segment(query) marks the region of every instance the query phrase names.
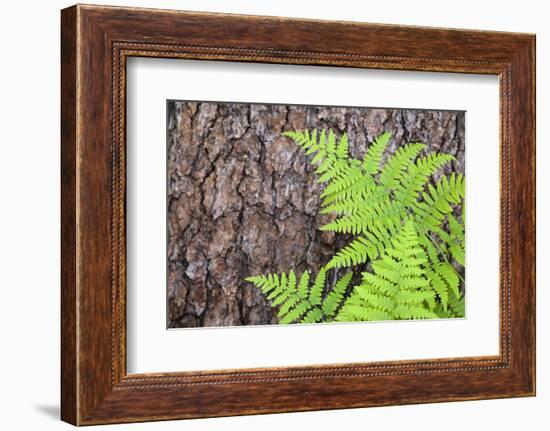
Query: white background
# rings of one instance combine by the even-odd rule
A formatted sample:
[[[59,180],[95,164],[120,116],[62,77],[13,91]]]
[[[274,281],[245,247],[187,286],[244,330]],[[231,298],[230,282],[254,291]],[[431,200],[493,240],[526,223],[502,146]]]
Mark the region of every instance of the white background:
[[[128,62],[127,93],[128,130],[127,155],[128,194],[127,202],[128,373],[360,362],[470,356],[494,356],[498,354],[499,302],[499,224],[494,222],[499,218],[499,84],[497,76],[396,71],[365,70],[345,68],[211,62],[167,59],[135,58]],[[282,325],[166,330],[166,141],[166,99],[182,99],[357,106],[361,105],[431,109],[454,109],[466,111],[466,179],[467,183],[466,266],[466,319],[309,325]],[[203,81],[208,85],[188,85]]]
[[[2,344],[0,393],[2,409],[0,420],[1,427],[9,430],[30,429],[51,430],[71,428],[57,420],[59,392],[59,57],[59,9],[71,3],[63,1],[4,2],[0,19],[2,38],[2,62],[0,70],[1,142],[0,169],[1,212],[0,235],[0,284],[2,291],[0,310]],[[548,190],[550,171],[541,169],[550,163],[550,152],[544,144],[549,139],[550,127],[545,119],[550,117],[549,71],[550,31],[547,24],[549,16],[542,1],[486,2],[462,0],[448,7],[439,1],[360,2],[356,0],[301,2],[295,0],[251,1],[222,0],[172,1],[141,0],[102,3],[113,4],[332,19],[341,19],[388,23],[533,32],[537,33],[538,190],[538,349],[538,397],[532,398],[288,414],[100,427],[95,429],[198,430],[316,429],[321,430],[352,428],[427,430],[463,430],[485,428],[504,430],[531,429],[546,430],[550,421],[549,325],[548,311],[550,299],[544,288],[550,274],[543,264],[549,257],[550,232],[542,220],[550,218]]]

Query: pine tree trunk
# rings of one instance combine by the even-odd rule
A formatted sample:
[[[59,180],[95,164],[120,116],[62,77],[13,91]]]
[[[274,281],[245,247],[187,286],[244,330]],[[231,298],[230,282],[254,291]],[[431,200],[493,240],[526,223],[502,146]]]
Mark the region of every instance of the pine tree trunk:
[[[302,151],[292,141],[280,135],[282,131],[318,128],[332,129],[338,134],[347,133],[353,157],[362,157],[371,141],[385,130],[393,134],[388,154],[406,143],[420,141],[428,145],[427,152],[438,151],[452,154],[457,158],[444,172],[464,172],[464,112],[382,109],[182,102],[170,102],[168,106],[168,281],[169,327],[178,327],[265,324],[277,322],[273,312],[259,290],[243,280],[246,276],[293,269],[300,273],[308,268],[314,275],[350,238],[319,230],[331,217],[319,214],[321,186],[316,183],[316,174]],[[339,274],[333,273],[329,279],[328,289]]]

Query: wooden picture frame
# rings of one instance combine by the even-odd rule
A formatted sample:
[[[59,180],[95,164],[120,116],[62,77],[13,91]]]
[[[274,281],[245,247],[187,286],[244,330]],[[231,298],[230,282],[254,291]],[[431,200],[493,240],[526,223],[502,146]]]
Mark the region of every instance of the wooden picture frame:
[[[62,10],[61,42],[62,200],[62,235],[61,416],[64,421],[78,425],[283,412],[527,396],[535,395],[535,35],[385,25],[79,5]],[[125,193],[125,135],[126,59],[132,56],[311,65],[324,65],[381,69],[492,74],[500,77],[501,216],[500,223],[500,355],[492,357],[469,357],[353,364],[150,374],[126,374]]]

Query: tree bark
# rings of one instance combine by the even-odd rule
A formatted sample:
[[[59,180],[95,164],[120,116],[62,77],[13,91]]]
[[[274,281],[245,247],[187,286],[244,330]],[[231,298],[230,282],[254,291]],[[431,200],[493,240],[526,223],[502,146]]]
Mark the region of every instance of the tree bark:
[[[330,220],[329,216],[319,214],[321,186],[317,182],[314,170],[301,149],[280,134],[286,130],[332,129],[338,134],[347,133],[352,157],[361,158],[374,138],[388,130],[392,136],[386,157],[403,144],[420,141],[427,145],[426,152],[438,151],[454,155],[457,159],[442,171],[464,173],[464,112],[366,108],[328,107],[171,101],[168,106],[168,277],[169,327],[225,326],[277,323],[273,311],[259,290],[243,280],[246,276],[294,270],[298,273],[308,269],[314,274],[350,239],[346,236],[320,231],[320,227]],[[331,288],[337,275],[336,271],[329,279],[326,287]]]

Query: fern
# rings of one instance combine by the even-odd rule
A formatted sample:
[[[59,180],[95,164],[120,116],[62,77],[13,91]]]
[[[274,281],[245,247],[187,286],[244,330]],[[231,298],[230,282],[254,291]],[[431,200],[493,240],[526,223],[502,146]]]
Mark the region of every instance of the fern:
[[[465,239],[464,232],[463,223],[460,222],[451,214],[448,215],[448,220],[450,232],[448,243],[449,251],[452,256],[461,266],[465,266]],[[464,215],[462,215],[462,219],[464,220]],[[464,204],[463,207],[464,210]]]
[[[318,138],[317,129],[311,132],[307,131],[292,131],[284,132],[283,135],[291,138],[304,150],[306,155],[313,155],[311,162],[317,165],[316,173],[319,175],[319,182],[338,181],[339,178],[347,178],[350,172],[352,167],[356,162],[350,160],[348,154],[347,136],[343,135],[337,144],[334,131],[329,131],[328,136],[324,129],[321,131]]]
[[[456,296],[451,292],[449,297],[448,304],[446,308],[441,303],[437,305],[434,311],[439,318],[463,318],[465,314],[465,299],[463,294]]]
[[[362,283],[355,287],[351,295],[336,317],[336,321],[356,321],[436,318],[437,314],[431,309],[435,306],[434,295],[424,269],[428,261],[418,239],[413,222],[409,220],[398,236],[392,241],[392,245],[381,259],[372,262],[372,272],[363,272],[362,277]]]
[[[432,273],[440,263],[447,263],[454,259],[459,265],[464,266],[464,225],[453,214],[453,209],[462,204],[465,192],[465,183],[463,175],[442,176],[433,186],[430,182],[433,175],[454,159],[448,154],[431,154],[420,156],[426,145],[420,143],[411,143],[400,148],[382,164],[382,159],[390,139],[390,133],[383,133],[370,145],[362,161],[352,159],[347,153],[347,138],[345,134],[339,139],[346,144],[337,147],[341,150],[336,154],[336,138],[332,132],[325,138],[325,131],[321,132],[321,138],[317,139],[317,132],[287,132],[287,135],[306,150],[306,154],[316,154],[311,162],[319,166],[317,170],[334,173],[330,176],[325,175],[318,181],[326,184],[322,196],[322,213],[335,213],[336,219],[320,228],[321,230],[351,234],[356,237],[346,246],[337,252],[328,264],[328,268],[348,267],[361,265],[381,256],[390,239],[399,234],[406,220],[412,217],[415,228],[421,237],[419,241],[433,266]],[[442,227],[448,224],[449,233]]]
[[[383,154],[390,139],[391,135],[389,132],[385,132],[378,137],[374,140],[364,158],[363,163],[363,168],[366,173],[372,175],[377,173],[380,167],[382,159]]]
[[[387,161],[380,173],[380,183],[387,192],[391,192],[394,188],[400,184],[400,181],[403,177],[411,163],[426,146],[422,144],[419,143],[415,144],[410,144],[398,149],[394,155]]]
[[[249,277],[246,280],[252,283],[262,291],[271,302],[272,307],[279,307],[277,315],[281,324],[296,323],[316,323],[324,321],[332,321],[343,299],[352,277],[352,272],[348,273],[338,280],[332,290],[323,298],[326,278],[326,269],[322,267],[311,286],[310,283],[310,275],[308,271],[303,272],[297,283],[295,272],[291,270],[288,275],[283,272],[280,276],[276,274],[261,275]]]
[[[391,135],[383,132],[368,148],[362,160],[350,157],[346,133],[339,137],[332,131],[305,130],[285,132],[306,154],[324,188],[321,194],[321,212],[335,215],[334,219],[323,226],[320,230],[352,235],[351,241],[334,255],[325,267],[320,270],[311,286],[307,270],[297,283],[295,273],[262,275],[246,279],[260,288],[278,311],[280,323],[423,318],[464,316],[463,280],[461,276],[465,263],[464,210],[465,184],[464,176],[459,174],[443,175],[437,182],[431,182],[435,173],[455,159],[451,155],[438,153],[424,154],[426,146],[420,142],[407,144],[385,158]],[[369,262],[371,269],[362,273],[362,282],[351,290],[351,295],[345,299],[353,272],[348,273],[336,282],[332,291],[323,297],[327,272],[342,267],[362,267]]]

